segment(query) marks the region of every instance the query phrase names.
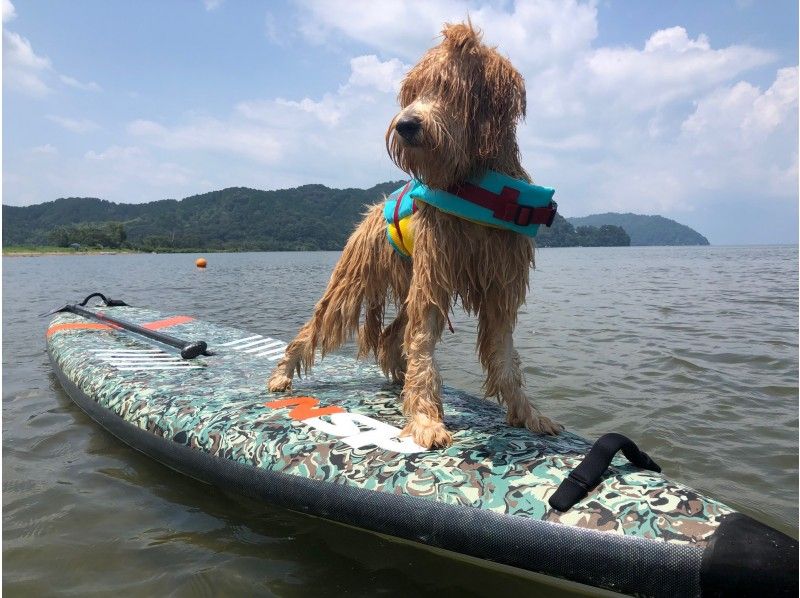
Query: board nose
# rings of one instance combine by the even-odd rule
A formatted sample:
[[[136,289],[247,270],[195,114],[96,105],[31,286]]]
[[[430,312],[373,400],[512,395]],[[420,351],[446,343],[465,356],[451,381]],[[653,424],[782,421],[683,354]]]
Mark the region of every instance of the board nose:
[[[798,541],[741,513],[735,513],[725,517],[704,551],[701,566],[701,596],[749,596],[798,597]]]

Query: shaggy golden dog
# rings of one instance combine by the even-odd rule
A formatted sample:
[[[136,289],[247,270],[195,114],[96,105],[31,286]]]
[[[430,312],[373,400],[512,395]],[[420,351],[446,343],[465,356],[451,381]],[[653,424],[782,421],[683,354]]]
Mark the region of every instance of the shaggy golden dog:
[[[557,434],[563,427],[539,413],[523,392],[519,357],[511,339],[519,308],[524,302],[534,258],[532,239],[516,232],[479,224],[419,202],[413,214],[413,260],[400,256],[389,243],[383,204],[373,205],[349,239],[313,315],[290,344],[268,382],[269,391],[289,390],[293,375],[312,366],[318,346],[323,356],[343,344],[358,330],[359,358],[374,352],[383,371],[396,382],[403,382],[403,409],[408,421],[403,433],[425,448],[448,446],[453,439],[443,423],[441,379],[434,360],[434,348],[443,331],[451,303],[459,300],[466,312],[478,315],[478,354],[486,373],[485,394],[507,404],[507,423],[539,433]],[[442,43],[428,51],[404,78],[399,94],[400,111],[392,121],[386,135],[387,152],[401,169],[430,188],[446,190],[491,170],[530,183],[530,178],[521,165],[515,127],[526,111],[524,79],[504,56],[482,43],[480,34],[469,24],[444,25]],[[383,327],[386,302],[393,301],[398,315],[387,327]],[[358,328],[363,307],[364,323]]]

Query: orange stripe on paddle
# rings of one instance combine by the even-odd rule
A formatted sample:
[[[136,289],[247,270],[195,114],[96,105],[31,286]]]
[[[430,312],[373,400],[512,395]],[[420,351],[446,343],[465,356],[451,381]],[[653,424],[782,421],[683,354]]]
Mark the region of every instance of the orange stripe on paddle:
[[[112,330],[111,326],[99,323],[61,323],[53,326],[48,329],[46,335],[48,337],[57,332],[64,330]]]
[[[63,323],[54,325],[48,329],[46,335],[48,337],[57,332],[65,330],[110,330],[118,327],[100,323],[79,322],[73,323]],[[188,316],[177,316],[175,317],[142,324],[142,327],[152,330],[156,330],[189,322],[195,319]]]
[[[142,327],[152,330],[155,330],[190,322],[195,318],[187,316],[178,316],[166,319],[143,324]]]

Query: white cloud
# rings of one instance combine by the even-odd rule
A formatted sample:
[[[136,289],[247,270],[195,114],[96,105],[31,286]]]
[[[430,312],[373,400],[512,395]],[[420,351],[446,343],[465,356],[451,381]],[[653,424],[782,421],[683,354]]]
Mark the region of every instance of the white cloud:
[[[409,67],[396,58],[382,62],[374,55],[363,55],[350,60],[351,74],[347,84],[355,86],[373,87],[379,91],[386,93],[396,93],[399,89],[401,81]]]
[[[151,187],[172,189],[177,186],[185,186],[193,180],[194,174],[190,169],[169,161],[158,161],[146,149],[135,146],[123,146],[113,145],[100,152],[88,151],[84,156],[84,162],[77,168],[94,173],[90,180],[100,183],[97,188],[118,188],[120,183],[127,184],[144,182]],[[100,191],[97,196],[103,197],[108,195],[108,191]]]
[[[286,100],[281,98],[276,99],[275,104],[297,109],[312,115],[324,124],[334,126],[341,120],[342,114],[338,108],[336,100],[330,95],[326,94],[321,101],[314,101],[309,98],[305,98],[299,101]]]
[[[50,60],[45,57],[39,56],[34,52],[30,43],[27,39],[14,32],[3,29],[3,79],[6,86],[11,89],[35,97],[42,97],[50,93],[51,89],[45,82],[44,77],[52,68]],[[6,14],[4,4],[4,19]]]
[[[603,144],[602,140],[590,133],[582,133],[556,139],[541,139],[532,134],[528,139],[529,145],[552,150],[561,150],[572,151],[582,149],[589,149],[600,148]]]
[[[35,154],[43,154],[50,155],[58,153],[58,149],[54,146],[48,143],[43,145],[37,146],[32,148],[31,152]]]
[[[797,198],[798,67],[779,69],[772,85],[765,92],[746,82],[739,82],[731,86],[718,89],[698,101],[695,110],[682,124],[679,142],[690,157],[695,171],[703,173],[699,177],[708,189],[723,189],[735,185],[761,195],[793,198]]]
[[[752,68],[766,64],[774,60],[774,56],[767,52],[746,46],[732,46],[716,50],[711,48],[708,38],[702,34],[693,40],[681,26],[655,32],[646,42],[643,51],[632,48],[600,48],[591,53],[586,60],[587,73],[581,73],[593,94],[600,93],[612,97],[619,104],[639,110],[649,110],[680,99],[691,98],[701,91],[712,88]]]
[[[709,41],[705,34],[700,34],[696,40],[691,40],[688,36],[686,30],[682,27],[677,26],[655,32],[647,41],[644,48],[645,53],[652,53],[667,50],[682,53],[691,50],[696,50],[707,51],[711,49]]]
[[[287,32],[278,22],[274,15],[270,12],[266,12],[264,22],[264,33],[266,38],[271,42],[282,47],[286,42]]]
[[[338,5],[336,10],[331,10],[329,3],[324,0],[301,0],[307,15],[302,20],[301,30],[310,41],[317,43],[334,43],[340,35],[379,50],[383,53],[415,61],[429,47],[437,43],[444,22],[462,22],[468,17],[484,31],[487,41],[497,45],[519,65],[550,65],[568,59],[589,46],[597,34],[596,2],[579,3],[574,0],[554,0],[515,2],[510,5],[491,5],[475,0],[464,2],[457,0],[389,0],[378,3],[367,0],[354,0]]]
[[[105,161],[134,158],[143,154],[142,149],[134,146],[129,146],[125,147],[121,146],[112,146],[101,152],[96,152],[92,150],[87,151],[84,157],[89,160]]]
[[[60,75],[59,78],[61,82],[69,86],[80,90],[98,92],[103,90],[97,83],[92,81],[87,83],[84,83],[77,80],[75,78],[64,75]]]
[[[779,69],[773,84],[765,91],[743,81],[713,89],[699,97],[694,106],[677,118],[660,124],[666,130],[654,136],[646,127],[637,128],[636,123],[644,123],[643,119],[633,119],[616,127],[617,137],[603,134],[603,145],[595,151],[572,148],[565,152],[554,149],[547,155],[530,143],[522,149],[535,173],[537,165],[542,165],[547,177],[542,180],[558,187],[563,200],[560,205],[568,216],[607,211],[626,211],[680,215],[697,211],[707,204],[744,202],[757,203],[782,201],[796,203],[798,186],[798,116],[797,67]],[[602,123],[595,130],[604,133]]]
[[[169,126],[143,119],[128,124],[128,132],[146,142],[162,148],[212,151],[241,155],[258,162],[287,167],[293,160],[300,167],[310,148],[324,146],[328,154],[317,154],[322,161],[353,153],[342,148],[355,146],[360,154],[365,147],[384,153],[383,131],[396,110],[394,95],[404,67],[397,59],[381,62],[374,56],[364,56],[351,59],[351,72],[347,82],[334,93],[329,93],[317,100],[308,97],[296,100],[281,98],[242,101],[236,105],[234,113],[226,120],[207,118],[196,119],[187,124]],[[370,143],[358,145],[356,139],[372,138]]]
[[[721,88],[698,102],[695,112],[682,123],[682,131],[698,140],[703,138],[727,145],[734,143],[738,146],[744,145],[748,146],[786,124],[796,112],[798,101],[798,67],[779,69],[775,81],[768,90],[762,93],[758,88],[746,82],[740,82],[731,87]]]
[[[5,23],[12,20],[16,17],[16,12],[14,6],[10,0],[2,0],[2,22]]]
[[[145,142],[150,143],[158,147],[176,150],[197,151],[211,151],[244,156],[258,162],[267,163],[274,162],[280,153],[280,145],[268,131],[240,123],[224,122],[214,118],[205,117],[193,119],[189,124],[168,127],[153,121],[142,119],[130,123],[127,128],[129,133]]]
[[[198,161],[210,154],[244,157],[253,162],[268,166],[267,170],[248,170],[245,180],[235,178],[233,172],[221,173],[214,178],[218,185],[248,185],[272,188],[316,182],[337,186],[370,186],[381,180],[397,179],[401,176],[385,154],[384,133],[396,110],[395,94],[398,78],[404,69],[398,60],[380,61],[371,56],[353,58],[348,79],[335,91],[318,98],[305,97],[298,99],[275,98],[240,101],[226,119],[195,118],[181,124],[167,124],[142,119],[128,124],[128,131],[140,141],[156,147],[191,152]]]
[[[72,77],[57,73],[48,57],[37,55],[33,49],[29,40],[19,34],[3,27],[3,80],[7,88],[33,97],[41,98],[53,92],[52,85],[56,80],[70,87],[86,91],[101,91],[101,87],[95,82],[83,83]],[[3,23],[13,20],[16,16],[15,6],[8,0],[2,0]]]
[[[204,5],[206,11],[213,11],[219,8],[223,4],[224,0],[203,0]]]
[[[60,152],[49,143],[31,150],[32,154],[24,157],[17,153],[9,158],[10,167],[4,164],[3,180],[4,202],[13,205],[26,205],[63,197],[97,197],[119,202],[134,203],[170,197],[179,198],[209,189],[209,185],[199,183],[212,169],[204,167],[201,171],[177,162],[173,152],[167,152],[162,156],[148,148],[131,145],[114,145],[81,153],[64,150]],[[46,162],[47,168],[42,167],[44,160],[52,156],[58,156]]]
[[[347,82],[339,87],[335,93],[326,93],[318,101],[307,97],[299,100],[291,100],[283,98],[243,101],[236,105],[236,111],[240,116],[280,130],[298,131],[306,127],[315,127],[321,124],[333,129],[342,126],[348,126],[352,118],[358,118],[364,108],[379,106],[383,109],[387,124],[394,110],[394,97],[399,87],[400,81],[408,67],[395,58],[382,63],[375,55],[366,55],[350,59],[351,71]],[[314,117],[309,120],[306,116]],[[308,131],[313,135],[315,131]]]
[[[435,40],[447,15],[456,13],[463,16],[468,8],[454,0],[425,2],[416,0],[405,2],[397,0],[387,0],[378,5],[368,0],[355,0],[338,4],[335,10],[331,10],[331,5],[321,0],[301,0],[301,4],[309,15],[301,20],[300,31],[313,43],[335,42],[340,34],[372,47],[408,58],[416,58],[420,48],[428,47]]]
[[[100,128],[98,124],[88,119],[74,119],[51,114],[46,116],[47,119],[57,124],[63,128],[72,132],[82,134],[95,130]]]

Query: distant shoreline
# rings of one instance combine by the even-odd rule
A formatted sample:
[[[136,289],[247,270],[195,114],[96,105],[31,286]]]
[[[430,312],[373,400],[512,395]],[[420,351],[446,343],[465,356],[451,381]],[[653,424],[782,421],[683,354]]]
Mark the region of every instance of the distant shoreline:
[[[54,249],[40,250],[26,248],[18,250],[3,250],[3,257],[24,257],[114,255],[153,254],[161,255],[174,254],[210,254],[233,253],[286,253],[309,252],[325,252],[332,253],[341,252],[341,250],[252,250],[243,251],[218,249],[195,250],[189,249],[182,251],[159,251],[155,252],[143,250],[104,250],[60,251]],[[680,247],[733,248],[742,247],[798,247],[797,243],[780,243],[776,244],[730,245],[668,245],[634,246],[630,248],[645,249],[649,248]],[[549,249],[614,249],[618,247],[587,247],[575,246],[573,247],[536,247],[537,251]]]
[[[71,253],[63,252],[54,252],[3,252],[3,257],[33,257],[56,256],[72,256],[79,255],[83,256],[96,255],[113,255],[128,254],[143,253],[141,252],[75,252]]]
[[[106,255],[125,254],[142,253],[141,251],[129,249],[92,249],[76,250],[68,248],[50,247],[36,247],[12,246],[3,248],[3,257],[30,257],[60,255]]]

